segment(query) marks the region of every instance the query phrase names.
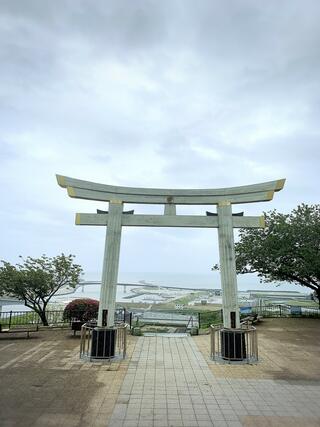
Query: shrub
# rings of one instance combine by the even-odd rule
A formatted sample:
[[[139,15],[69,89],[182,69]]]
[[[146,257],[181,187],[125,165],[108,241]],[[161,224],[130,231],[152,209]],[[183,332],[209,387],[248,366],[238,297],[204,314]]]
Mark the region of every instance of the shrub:
[[[223,322],[222,314],[222,310],[217,310],[215,311],[204,311],[199,313],[200,315],[200,323],[199,328],[204,329],[209,328],[211,324],[218,324]]]
[[[91,320],[96,319],[98,315],[99,301],[92,299],[86,298],[81,299],[76,299],[72,301],[65,307],[63,317],[64,319],[69,321],[74,320],[83,321],[85,322]]]

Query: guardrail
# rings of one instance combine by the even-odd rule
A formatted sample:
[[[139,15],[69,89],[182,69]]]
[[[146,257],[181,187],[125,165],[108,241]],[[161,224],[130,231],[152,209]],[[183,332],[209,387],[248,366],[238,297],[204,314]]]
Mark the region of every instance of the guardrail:
[[[255,327],[248,325],[242,325],[241,328],[235,329],[224,328],[222,325],[210,325],[210,356],[212,360],[230,363],[234,362],[241,363],[256,363],[258,360],[258,345],[257,332]]]
[[[82,326],[81,330],[80,351],[80,358],[91,361],[103,359],[110,361],[113,359],[124,359],[126,355],[127,345],[127,332],[130,325],[124,324],[116,325],[112,328],[108,328],[104,327],[100,328],[95,325],[88,322]]]
[[[0,312],[0,324],[9,327],[18,325],[22,326],[29,325],[41,325],[41,320],[39,316],[36,312],[32,311],[9,311],[7,312]],[[58,325],[69,324],[69,320],[63,319],[63,310],[54,310],[50,311],[47,311],[46,314],[49,325]]]
[[[303,317],[320,318],[320,310],[318,307],[310,306],[297,306],[281,304],[276,305],[260,306],[255,306],[251,308],[251,313],[260,315],[264,317]],[[247,310],[244,314],[250,314]]]
[[[193,317],[193,323],[200,328],[207,328],[214,324],[218,324],[222,323],[222,309],[215,311],[203,311],[193,314],[171,313],[159,312],[159,316],[152,318],[148,318],[147,312],[145,320],[142,316],[138,316],[141,323],[154,324],[164,324],[168,323],[179,324],[187,324],[191,316]],[[293,306],[281,304],[277,305],[246,307],[242,315],[257,314],[263,317],[301,317],[320,318],[320,309],[313,306]],[[41,320],[38,314],[33,311],[14,311],[0,312],[0,324],[9,328],[14,325],[34,325],[41,324]],[[63,317],[64,310],[46,310],[48,324],[54,326],[68,326],[72,320]],[[115,321],[125,323],[132,326],[133,313],[124,309],[117,309],[115,313]]]
[[[6,312],[0,312],[0,325],[10,328],[11,326],[22,325],[20,326],[31,325],[41,325],[41,320],[39,316],[36,312],[32,311],[8,311]],[[46,316],[49,326],[70,326],[72,319],[64,317],[64,310],[46,310]],[[132,313],[124,309],[117,309],[115,312],[115,322],[122,322],[128,324],[131,329],[132,319]]]
[[[194,327],[194,320],[193,316],[190,316],[190,317],[186,326],[186,329],[189,329]]]

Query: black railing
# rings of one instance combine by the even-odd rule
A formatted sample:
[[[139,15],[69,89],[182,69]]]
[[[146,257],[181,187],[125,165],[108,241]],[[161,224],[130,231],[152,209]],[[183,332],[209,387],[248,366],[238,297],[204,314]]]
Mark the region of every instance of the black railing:
[[[251,314],[256,314],[263,317],[299,317],[320,318],[320,309],[314,306],[295,306],[279,304],[280,305],[273,305],[249,307],[240,315],[245,317]],[[16,325],[41,325],[41,320],[38,314],[33,311],[24,311],[8,311],[0,312],[0,326],[9,328]],[[214,311],[203,311],[193,314],[193,322],[198,323],[198,327],[203,329],[207,328],[211,325],[219,324],[223,322],[222,310]],[[72,319],[64,317],[64,310],[48,310],[46,313],[47,320],[49,325],[58,326],[68,326]],[[121,308],[115,310],[115,323],[125,323],[132,327],[133,313]],[[143,323],[157,322],[162,323],[181,319],[175,318],[174,313],[170,313],[171,317],[164,317],[151,319],[147,318],[139,317],[139,320]],[[186,324],[191,315],[186,315]]]
[[[251,308],[251,313],[247,309],[244,315],[253,314],[257,314],[263,317],[301,317],[320,318],[320,308],[313,306],[295,306],[291,305],[277,304],[279,305],[256,306]]]
[[[132,312],[128,311],[125,309],[117,309],[115,312],[115,321],[124,323],[129,325],[131,330],[132,320]]]
[[[263,317],[292,317],[315,318],[320,318],[320,308],[313,306],[296,306],[280,304],[275,305],[259,306],[250,307],[246,307],[246,309],[242,314],[240,309],[241,317],[245,317],[256,314]],[[219,324],[223,322],[223,314],[221,309],[216,311],[202,311],[198,313],[199,324],[199,328],[205,329],[212,325]]]
[[[36,312],[32,311],[8,311],[6,312],[0,312],[0,323],[2,327],[6,327],[10,328],[11,326],[20,325],[26,325],[41,324],[41,318]],[[62,310],[53,310],[49,311],[46,311],[46,317],[49,325],[68,324],[70,320],[64,319],[63,315],[64,311]]]
[[[8,311],[6,312],[0,312],[0,324],[2,328],[9,328],[16,325],[31,325],[36,324],[40,325],[42,323],[40,317],[36,312],[32,311]],[[47,321],[49,325],[58,326],[68,326],[74,318],[64,316],[64,310],[47,310],[46,315]],[[124,309],[116,309],[114,318],[116,323],[124,323],[128,324],[131,329],[132,319],[132,313]]]

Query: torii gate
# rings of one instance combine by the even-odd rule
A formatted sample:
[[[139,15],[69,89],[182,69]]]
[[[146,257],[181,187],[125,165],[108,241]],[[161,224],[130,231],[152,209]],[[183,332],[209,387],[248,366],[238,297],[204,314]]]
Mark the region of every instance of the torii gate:
[[[218,228],[221,281],[223,300],[223,319],[225,328],[238,328],[240,324],[239,310],[237,296],[237,283],[235,259],[233,228],[265,228],[264,217],[244,216],[232,213],[232,204],[240,204],[272,200],[275,191],[279,191],[284,187],[285,179],[244,186],[215,189],[160,189],[125,187],[106,185],[57,175],[58,184],[62,187],[67,189],[68,195],[73,198],[109,202],[109,211],[97,211],[97,214],[87,213],[76,213],[75,225],[84,225],[107,226],[98,321],[98,326],[113,327],[120,251],[121,231],[123,226],[172,227]],[[134,211],[123,211],[123,203],[144,204],[164,204],[164,215],[150,215],[134,214]],[[176,205],[217,205],[217,214],[207,212],[207,216],[191,215],[176,215]]]

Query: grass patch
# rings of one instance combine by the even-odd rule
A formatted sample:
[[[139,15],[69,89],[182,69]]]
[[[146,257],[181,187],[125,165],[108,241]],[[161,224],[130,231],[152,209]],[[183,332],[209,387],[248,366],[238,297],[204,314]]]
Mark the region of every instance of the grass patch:
[[[222,317],[220,309],[215,311],[200,312],[199,314],[200,326],[201,329],[206,329],[210,327],[210,325],[219,324],[222,322]]]

